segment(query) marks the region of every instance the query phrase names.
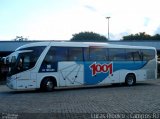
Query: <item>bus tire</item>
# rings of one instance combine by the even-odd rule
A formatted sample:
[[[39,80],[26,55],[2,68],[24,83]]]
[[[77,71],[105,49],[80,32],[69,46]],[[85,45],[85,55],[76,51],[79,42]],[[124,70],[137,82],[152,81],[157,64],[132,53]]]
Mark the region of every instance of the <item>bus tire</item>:
[[[125,79],[125,84],[128,86],[132,86],[136,84],[136,79],[135,75],[131,73],[132,74],[128,74]]]
[[[47,77],[43,79],[41,83],[41,89],[44,91],[50,92],[53,91],[56,85],[56,82],[54,78],[50,77]]]

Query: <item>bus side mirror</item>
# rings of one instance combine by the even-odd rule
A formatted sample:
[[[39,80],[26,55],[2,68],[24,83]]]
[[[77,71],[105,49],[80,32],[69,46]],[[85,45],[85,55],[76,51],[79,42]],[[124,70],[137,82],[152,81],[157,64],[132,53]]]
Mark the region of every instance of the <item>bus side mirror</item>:
[[[4,64],[6,64],[6,57],[2,57],[4,58],[1,58],[1,62]]]

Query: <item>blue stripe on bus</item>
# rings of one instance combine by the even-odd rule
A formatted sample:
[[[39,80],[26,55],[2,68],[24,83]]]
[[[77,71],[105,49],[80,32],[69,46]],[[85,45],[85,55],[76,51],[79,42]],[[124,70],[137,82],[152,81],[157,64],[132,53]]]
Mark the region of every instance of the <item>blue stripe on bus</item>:
[[[136,62],[132,61],[117,61],[109,62],[100,61],[96,62],[85,62],[84,65],[84,83],[89,85],[96,84],[101,82],[110,75],[111,75],[110,73],[120,70],[126,69],[127,70],[137,70],[143,68],[147,63],[147,61],[134,61]],[[109,66],[109,64],[112,64],[112,70]],[[91,69],[93,68],[98,68],[95,70]],[[110,71],[111,70],[113,71]]]

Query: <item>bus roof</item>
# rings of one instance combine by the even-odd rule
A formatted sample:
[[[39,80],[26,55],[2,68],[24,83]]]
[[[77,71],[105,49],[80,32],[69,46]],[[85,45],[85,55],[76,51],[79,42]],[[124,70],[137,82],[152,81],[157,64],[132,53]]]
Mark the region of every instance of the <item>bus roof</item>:
[[[66,47],[64,46],[68,47],[66,46],[71,47],[92,47],[107,48],[121,48],[134,49],[132,48],[137,49],[151,49],[156,50],[154,47],[140,46],[124,45],[120,45],[107,43],[87,42],[69,42],[63,41],[59,42],[61,41],[55,42],[57,41],[52,41],[50,42],[40,42],[30,43],[22,46],[16,49],[16,51],[20,49],[27,48],[27,47],[40,46],[49,46],[47,45],[54,46],[62,46]]]
[[[49,42],[37,42],[33,43],[29,43],[21,46],[16,49],[15,51],[25,48],[37,46],[47,46],[51,43]]]

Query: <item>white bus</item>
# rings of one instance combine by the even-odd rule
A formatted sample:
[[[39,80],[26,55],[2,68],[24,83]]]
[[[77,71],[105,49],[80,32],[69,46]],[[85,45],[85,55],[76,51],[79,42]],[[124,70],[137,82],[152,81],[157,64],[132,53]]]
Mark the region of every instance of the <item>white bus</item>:
[[[157,56],[156,49],[152,47],[147,47],[119,45],[115,45],[106,43],[82,42],[38,42],[24,45],[15,50],[16,51],[9,56],[10,61],[10,70],[7,79],[7,86],[12,89],[27,89],[40,88],[46,91],[52,91],[56,87],[72,86],[81,85],[98,85],[105,84],[124,83],[130,86],[134,85],[137,81],[152,80],[157,79]]]

